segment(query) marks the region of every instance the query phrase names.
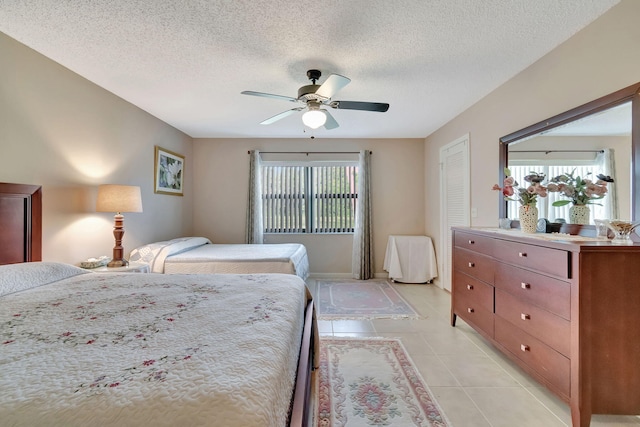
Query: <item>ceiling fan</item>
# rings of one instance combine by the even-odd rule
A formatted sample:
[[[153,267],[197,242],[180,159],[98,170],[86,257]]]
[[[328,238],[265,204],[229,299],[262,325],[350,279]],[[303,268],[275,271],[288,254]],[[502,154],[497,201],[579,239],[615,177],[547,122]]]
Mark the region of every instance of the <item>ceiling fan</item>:
[[[261,122],[264,125],[271,124],[299,111],[308,110],[302,115],[302,120],[305,125],[313,129],[323,126],[328,130],[339,127],[338,123],[328,111],[321,107],[326,106],[336,109],[342,109],[381,112],[386,112],[390,105],[386,103],[360,102],[356,101],[335,101],[331,98],[341,89],[350,83],[351,79],[337,74],[331,74],[321,86],[315,83],[321,76],[321,70],[312,69],[307,71],[307,76],[313,84],[303,86],[299,89],[297,98],[254,91],[243,91],[241,94],[279,99],[291,102],[301,103],[306,105],[282,112]]]

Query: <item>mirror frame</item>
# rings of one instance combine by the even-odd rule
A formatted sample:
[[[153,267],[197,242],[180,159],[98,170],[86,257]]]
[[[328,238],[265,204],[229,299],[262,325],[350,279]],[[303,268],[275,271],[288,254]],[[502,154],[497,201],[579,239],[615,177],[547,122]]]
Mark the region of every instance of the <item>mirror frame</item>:
[[[632,102],[631,164],[630,202],[631,210],[631,220],[635,221],[640,214],[640,82],[590,102],[507,135],[500,138],[499,143],[499,177],[497,182],[502,182],[504,178],[504,169],[508,163],[508,145],[524,138],[532,136],[547,130],[555,128],[590,115],[630,101]],[[507,208],[507,201],[500,199],[499,204],[499,218],[506,218]]]

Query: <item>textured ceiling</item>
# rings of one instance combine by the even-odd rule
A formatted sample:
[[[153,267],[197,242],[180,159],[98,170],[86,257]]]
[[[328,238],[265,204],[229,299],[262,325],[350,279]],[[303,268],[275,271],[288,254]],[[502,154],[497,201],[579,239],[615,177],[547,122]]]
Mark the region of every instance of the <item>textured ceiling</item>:
[[[70,0],[0,0],[0,31],[30,47],[193,137],[299,137],[308,136],[350,138],[420,138],[425,137],[600,16],[620,0],[331,0],[319,1],[251,0],[114,0],[108,1]],[[240,95],[244,89],[296,97],[298,87],[308,84],[306,70],[318,67],[323,73],[320,83],[332,72],[350,77],[352,82],[333,97],[338,100],[384,102],[392,105],[387,113],[340,110],[330,110],[340,127],[333,130],[305,130],[297,113],[266,127],[259,122],[296,105],[280,100]]]

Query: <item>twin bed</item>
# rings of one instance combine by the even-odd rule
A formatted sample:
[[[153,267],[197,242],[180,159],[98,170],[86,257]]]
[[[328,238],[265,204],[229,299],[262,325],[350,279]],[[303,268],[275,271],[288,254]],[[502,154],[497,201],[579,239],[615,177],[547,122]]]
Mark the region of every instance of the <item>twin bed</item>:
[[[0,254],[0,275],[0,391],[0,421],[9,425],[144,425],[309,426],[312,418],[312,368],[316,364],[317,336],[312,302],[303,280],[296,274],[154,274],[96,273],[65,264],[40,262],[39,198],[33,198],[33,186],[0,185],[0,234],[18,230],[20,250],[11,252],[10,257]]]
[[[309,277],[309,262],[305,246],[300,244],[212,244],[210,240],[203,237],[184,237],[141,246],[131,251],[129,261],[148,264],[151,272],[172,274],[181,273],[215,273],[238,274],[273,273],[294,274],[305,280]]]

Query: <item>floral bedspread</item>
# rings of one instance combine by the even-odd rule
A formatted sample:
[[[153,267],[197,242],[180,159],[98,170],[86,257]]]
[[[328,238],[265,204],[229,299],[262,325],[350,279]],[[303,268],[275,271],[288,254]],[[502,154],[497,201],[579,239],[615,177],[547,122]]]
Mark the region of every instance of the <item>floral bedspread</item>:
[[[0,297],[0,419],[3,425],[29,426],[44,425],[190,426],[195,425],[253,426],[284,426],[286,422],[295,378],[306,297],[304,282],[295,275],[185,275],[92,273],[80,275]]]

